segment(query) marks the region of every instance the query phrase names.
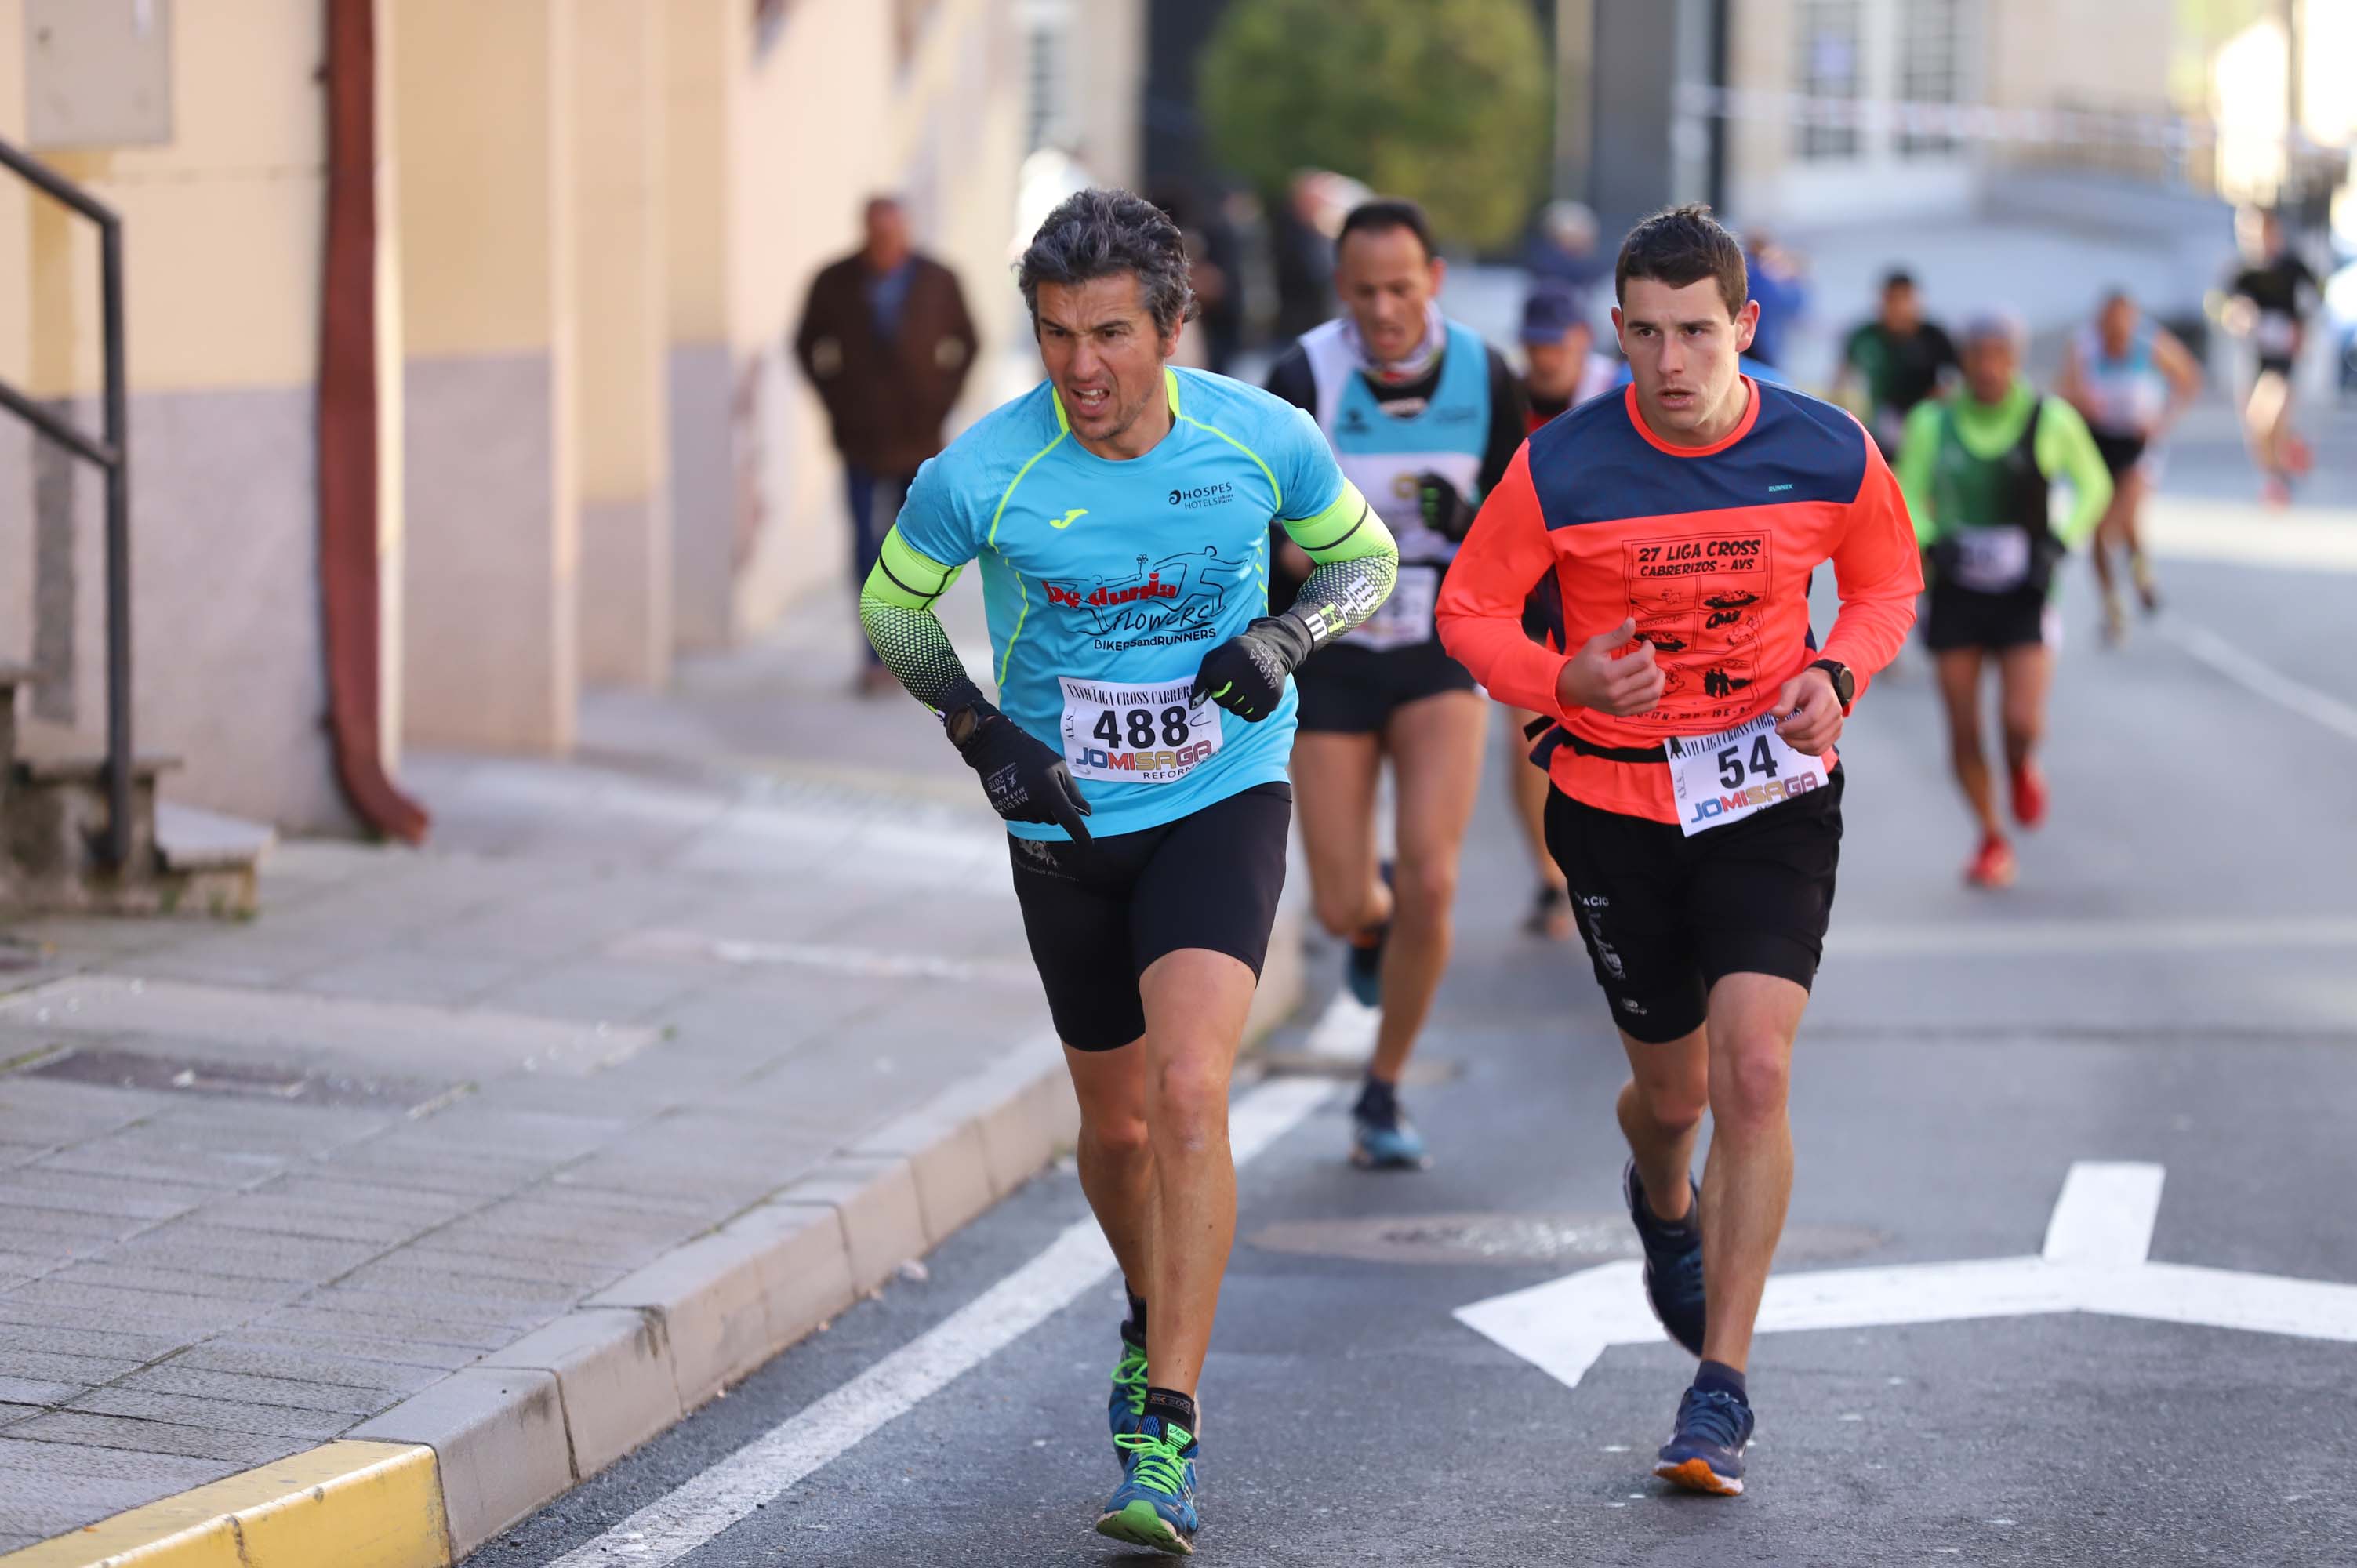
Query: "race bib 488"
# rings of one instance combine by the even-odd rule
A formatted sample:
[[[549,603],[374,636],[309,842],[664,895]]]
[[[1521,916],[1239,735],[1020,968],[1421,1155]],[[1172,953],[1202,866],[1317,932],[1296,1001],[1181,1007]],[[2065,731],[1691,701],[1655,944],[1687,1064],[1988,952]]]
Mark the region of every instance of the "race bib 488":
[[[1145,686],[1059,676],[1064,701],[1061,725],[1064,757],[1075,778],[1134,783],[1170,783],[1180,779],[1218,752],[1222,739],[1218,709],[1209,703],[1190,705],[1191,679]]]

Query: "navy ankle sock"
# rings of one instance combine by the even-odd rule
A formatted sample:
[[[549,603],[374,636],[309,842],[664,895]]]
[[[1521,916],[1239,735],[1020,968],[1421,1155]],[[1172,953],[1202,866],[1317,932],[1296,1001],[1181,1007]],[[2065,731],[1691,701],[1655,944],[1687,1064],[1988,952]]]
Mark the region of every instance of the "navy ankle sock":
[[[1362,1089],[1354,1108],[1355,1114],[1383,1126],[1396,1125],[1398,1112],[1395,1086],[1369,1076],[1363,1081]]]
[[[1146,1343],[1147,1317],[1147,1303],[1127,1286],[1125,1280],[1124,1287],[1127,1305],[1128,1316],[1122,1328],[1124,1337],[1131,1343],[1142,1348]]]
[[[1697,1391],[1723,1392],[1748,1405],[1745,1374],[1723,1363],[1706,1359],[1702,1361],[1692,1386]]]
[[[1182,1428],[1192,1437],[1200,1435],[1199,1416],[1195,1400],[1190,1396],[1163,1388],[1149,1386],[1146,1396],[1145,1413]]]

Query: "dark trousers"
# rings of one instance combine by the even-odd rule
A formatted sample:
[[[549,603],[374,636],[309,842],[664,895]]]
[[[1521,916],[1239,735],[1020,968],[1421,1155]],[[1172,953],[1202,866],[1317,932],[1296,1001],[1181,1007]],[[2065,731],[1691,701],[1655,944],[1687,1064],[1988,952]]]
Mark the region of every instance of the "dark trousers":
[[[846,495],[851,521],[852,565],[855,599],[877,563],[883,540],[894,523],[913,476],[886,475],[845,464]],[[863,636],[862,644],[870,665],[881,665],[877,652]]]

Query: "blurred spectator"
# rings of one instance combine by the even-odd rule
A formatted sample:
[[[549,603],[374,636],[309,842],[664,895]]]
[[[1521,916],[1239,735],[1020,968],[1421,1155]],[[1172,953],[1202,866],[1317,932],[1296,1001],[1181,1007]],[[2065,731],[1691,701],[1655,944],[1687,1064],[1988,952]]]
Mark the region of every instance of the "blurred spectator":
[[[1784,368],[1787,336],[1807,310],[1808,292],[1802,259],[1776,245],[1770,234],[1754,228],[1746,237],[1746,255],[1750,297],[1760,308],[1749,355],[1755,360],[1772,367]]]
[[[794,341],[795,356],[827,409],[834,445],[844,461],[851,525],[854,593],[865,582],[918,467],[942,450],[943,424],[957,400],[976,352],[976,337],[956,278],[946,267],[912,249],[905,213],[897,198],[877,197],[866,208],[863,249],[823,269],[813,283]],[[871,693],[899,689],[870,648],[861,687]]]
[[[1524,302],[1520,335],[1527,363],[1524,383],[1529,402],[1531,430],[1571,407],[1614,387],[1621,368],[1615,357],[1595,351],[1595,335],[1586,300],[1561,285],[1543,284],[1532,289]]]
[[[1920,403],[1939,393],[1960,368],[1956,348],[1945,329],[1923,317],[1915,279],[1903,269],[1893,269],[1884,277],[1878,317],[1855,328],[1846,339],[1834,386],[1834,399],[1859,410],[1887,457],[1896,453],[1909,412]],[[1855,388],[1863,386],[1864,407],[1850,401]]]
[[[1372,195],[1358,181],[1323,170],[1305,170],[1296,175],[1288,190],[1288,202],[1272,231],[1278,305],[1275,331],[1279,341],[1288,342],[1336,316],[1339,307],[1334,286],[1334,245],[1346,214]]]
[[[1613,260],[1598,250],[1598,223],[1592,211],[1579,201],[1557,200],[1543,209],[1527,251],[1525,266],[1534,283],[1551,280],[1584,293],[1612,272]]]

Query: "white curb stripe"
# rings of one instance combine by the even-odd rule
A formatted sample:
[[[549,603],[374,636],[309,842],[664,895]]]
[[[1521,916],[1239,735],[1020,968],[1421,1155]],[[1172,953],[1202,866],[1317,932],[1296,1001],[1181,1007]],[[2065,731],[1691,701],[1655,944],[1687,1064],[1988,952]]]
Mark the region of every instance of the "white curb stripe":
[[[697,1549],[1041,1323],[1114,1273],[1114,1260],[1092,1217],[1074,1222],[1047,1249],[942,1322],[674,1490],[633,1513],[549,1565],[553,1568],[660,1568]],[[1283,1079],[1263,1084],[1242,1098],[1230,1112],[1230,1138],[1235,1164],[1241,1168],[1327,1101],[1334,1086],[1318,1079]]]

